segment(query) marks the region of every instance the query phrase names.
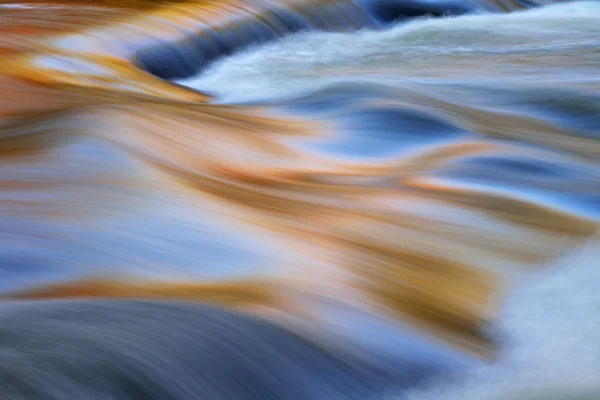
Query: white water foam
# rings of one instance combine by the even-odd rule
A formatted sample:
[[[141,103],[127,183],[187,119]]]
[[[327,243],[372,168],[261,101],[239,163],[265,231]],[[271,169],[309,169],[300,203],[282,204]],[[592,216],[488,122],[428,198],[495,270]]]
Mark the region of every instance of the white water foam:
[[[600,243],[595,242],[576,252],[567,255],[558,262],[529,277],[509,295],[494,330],[501,346],[498,358],[489,365],[472,369],[468,375],[453,381],[431,382],[425,387],[411,393],[401,400],[569,400],[600,400]]]
[[[553,80],[576,80],[582,78],[600,82],[597,66],[600,58],[595,51],[600,41],[600,2],[590,1],[557,4],[510,14],[484,14],[436,19],[418,19],[380,31],[367,30],[351,33],[331,33],[317,32],[296,34],[269,44],[248,49],[217,61],[199,76],[177,81],[182,85],[215,94],[218,102],[240,102],[270,99],[299,95],[333,83],[362,81],[391,84],[423,83],[492,82],[507,85],[511,81],[526,82],[534,80],[538,82],[546,77]],[[536,56],[563,50],[580,51],[588,57],[581,63],[572,63],[571,67],[553,66],[550,58],[546,64],[535,64]],[[534,65],[504,59],[511,54],[531,56]]]

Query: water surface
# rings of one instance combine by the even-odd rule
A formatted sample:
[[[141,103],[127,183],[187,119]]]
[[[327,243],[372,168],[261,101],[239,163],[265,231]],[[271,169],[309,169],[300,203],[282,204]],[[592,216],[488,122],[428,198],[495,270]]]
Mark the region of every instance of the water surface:
[[[563,375],[565,394],[598,390],[592,379],[600,354],[588,344],[597,305],[592,289],[578,291],[574,273],[596,279],[591,267],[580,273],[562,253],[584,251],[585,264],[592,263],[600,215],[600,92],[599,81],[600,5],[596,2],[471,1],[467,2],[351,1],[205,1],[194,2],[0,3],[0,247],[0,385],[10,400],[42,398],[139,399],[296,399],[441,398],[489,399],[555,392],[547,382]],[[587,308],[567,307],[550,319],[551,297],[526,284],[536,279],[572,279],[555,295],[566,303],[585,300]],[[522,293],[537,304],[506,326],[502,312],[508,293]],[[572,337],[543,327],[528,335],[530,322],[547,328],[560,322],[579,332]],[[545,365],[535,377],[526,378],[536,362]],[[548,343],[564,344],[553,358]],[[564,369],[565,359],[578,368]],[[42,351],[54,342],[56,351]]]

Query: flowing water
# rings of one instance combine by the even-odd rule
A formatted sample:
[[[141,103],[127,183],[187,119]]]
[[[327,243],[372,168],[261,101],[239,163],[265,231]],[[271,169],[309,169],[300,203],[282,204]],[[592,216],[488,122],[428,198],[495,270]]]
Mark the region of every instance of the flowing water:
[[[600,3],[509,0],[436,1],[432,0],[223,0],[124,2],[120,1],[0,2],[0,399],[258,400],[401,399],[600,399],[600,350],[595,339],[600,332],[600,312],[597,233],[600,220]]]

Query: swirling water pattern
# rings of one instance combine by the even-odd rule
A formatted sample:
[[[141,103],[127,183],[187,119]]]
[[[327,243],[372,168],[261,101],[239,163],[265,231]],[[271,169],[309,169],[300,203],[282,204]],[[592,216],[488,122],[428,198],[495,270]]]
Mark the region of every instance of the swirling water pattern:
[[[206,1],[195,2],[38,4],[5,4],[1,9],[0,174],[0,388],[8,399],[365,399],[391,390],[400,392],[440,372],[462,368],[499,351],[487,327],[496,310],[499,295],[519,277],[592,238],[598,229],[600,190],[598,52],[600,7],[593,3],[560,4],[524,11],[537,4],[514,1],[467,2],[351,1]]]

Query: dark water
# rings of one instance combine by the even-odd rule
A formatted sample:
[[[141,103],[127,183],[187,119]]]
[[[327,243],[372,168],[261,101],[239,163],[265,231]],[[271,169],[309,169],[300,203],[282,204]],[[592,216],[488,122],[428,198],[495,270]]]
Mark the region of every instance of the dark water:
[[[595,241],[600,217],[600,23],[600,5],[596,2],[342,0],[206,1],[189,2],[148,2],[0,3],[0,399],[15,399],[178,399],[325,399],[487,399],[592,396],[599,392],[600,350],[593,339],[599,332]]]

